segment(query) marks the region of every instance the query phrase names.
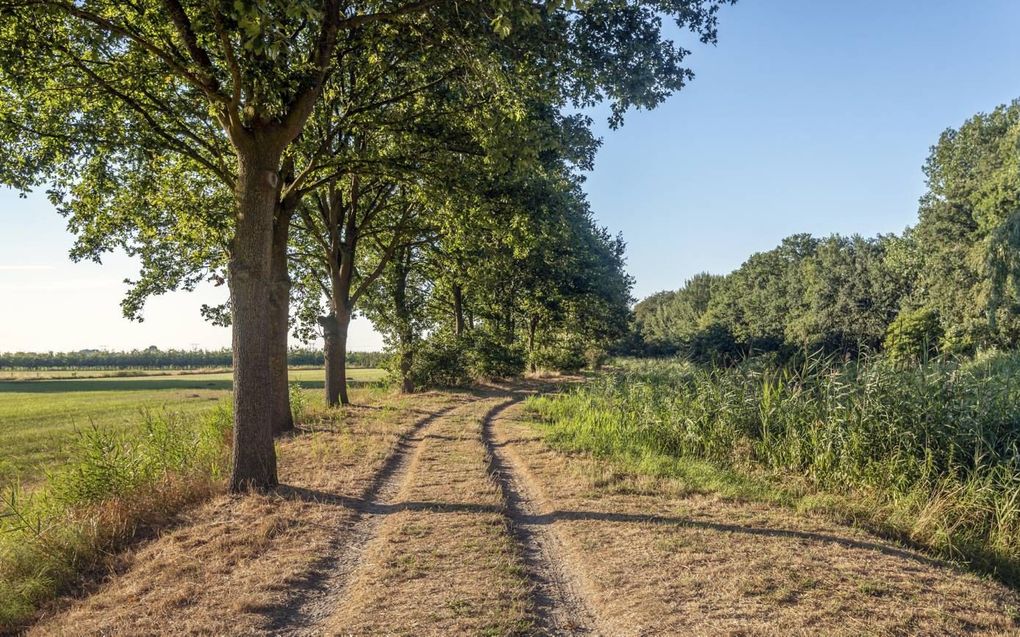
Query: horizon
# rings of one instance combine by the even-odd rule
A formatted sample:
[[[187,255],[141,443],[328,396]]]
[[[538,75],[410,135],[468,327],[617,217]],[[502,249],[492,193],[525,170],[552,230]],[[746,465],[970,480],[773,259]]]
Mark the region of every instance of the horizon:
[[[604,140],[584,187],[598,222],[626,239],[628,270],[636,279],[634,298],[677,288],[698,271],[725,275],[755,253],[775,247],[783,237],[802,232],[817,235],[898,233],[916,221],[917,200],[924,191],[923,162],[942,131],[1018,97],[1011,83],[1020,69],[1020,45],[1009,33],[1020,18],[1020,6],[1001,0],[985,2],[980,13],[950,2],[889,5],[875,1],[852,7],[821,6],[802,0],[770,4],[740,3],[721,12],[718,47],[690,46],[696,79],[653,111],[629,112],[621,131],[608,131],[603,110],[594,109],[594,132]],[[119,313],[125,279],[137,274],[133,259],[121,254],[110,254],[103,265],[71,262],[66,255],[74,239],[41,191],[21,200],[13,190],[0,189],[0,214],[10,230],[0,239],[0,296],[4,307],[29,308],[25,313],[4,312],[0,321],[0,352],[41,352],[92,349],[219,349],[230,346],[230,331],[204,322],[197,309],[224,301],[227,290],[203,283],[195,292],[178,292],[149,300],[141,323],[129,322]],[[380,351],[384,340],[363,317],[351,324],[351,350]]]

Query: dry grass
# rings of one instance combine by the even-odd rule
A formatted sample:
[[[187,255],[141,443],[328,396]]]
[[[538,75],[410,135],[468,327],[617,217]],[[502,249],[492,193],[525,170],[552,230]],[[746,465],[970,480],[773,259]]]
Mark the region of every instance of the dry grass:
[[[329,621],[327,634],[448,635],[502,635],[523,633],[529,628],[528,585],[513,543],[506,529],[499,491],[488,478],[480,432],[481,419],[496,400],[474,402],[470,410],[435,422],[426,432],[418,448],[393,513],[387,515],[376,539],[368,548],[362,567],[356,573],[346,600]]]
[[[456,405],[458,409],[420,429],[394,495],[372,514],[379,517],[331,616],[314,629],[324,634],[521,634],[534,629],[528,573],[508,529],[499,490],[489,478],[479,427],[484,414],[504,398],[432,393],[405,398],[373,393],[354,394],[360,405],[338,413],[316,413],[302,433],[280,443],[281,479],[288,486],[275,495],[218,496],[190,510],[161,536],[111,560],[110,576],[86,597],[55,603],[31,635],[273,634],[272,621],[335,545],[338,535],[357,524],[358,511],[342,498],[362,498],[399,441],[424,416]],[[858,531],[781,507],[722,498],[688,490],[681,482],[632,475],[605,461],[553,451],[521,415],[519,404],[502,413],[492,428],[500,447],[537,496],[563,546],[562,559],[579,576],[584,594],[610,635],[996,635],[1020,633],[1015,619],[1020,600],[1015,592]]]
[[[351,509],[308,498],[286,497],[289,491],[281,489],[281,495],[219,496],[185,514],[183,521],[158,538],[117,557],[108,581],[78,600],[61,600],[30,633],[36,635],[71,635],[252,634],[264,632],[269,609],[284,603],[290,583],[300,580],[317,554],[321,553],[352,514]],[[425,413],[436,411],[453,399],[448,395],[436,394],[381,400],[379,394],[354,393],[355,402],[368,404],[315,418],[303,433],[279,444],[282,483],[308,491],[359,497],[401,434]]]
[[[748,503],[688,492],[681,483],[626,474],[604,461],[551,451],[527,422],[505,417],[494,427],[501,443],[545,497],[571,562],[583,576],[593,604],[614,634],[849,635],[1018,635],[1018,595],[1004,586],[934,561],[865,533],[766,504]]]

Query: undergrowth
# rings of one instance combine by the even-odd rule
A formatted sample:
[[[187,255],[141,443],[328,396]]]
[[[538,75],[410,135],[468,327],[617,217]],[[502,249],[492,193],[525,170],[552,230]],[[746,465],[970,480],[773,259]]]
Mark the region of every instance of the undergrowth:
[[[185,506],[205,498],[220,487],[228,459],[231,416],[228,406],[221,406],[200,416],[187,416],[174,412],[146,412],[142,429],[130,433],[95,426],[78,432],[70,461],[48,477],[44,486],[26,493],[18,484],[3,494],[0,503],[0,633],[15,629],[29,620],[44,603],[77,584],[90,573],[102,568],[110,553],[148,530],[168,521]]]
[[[1020,354],[991,354],[970,362],[933,360],[907,369],[879,359],[844,365],[815,357],[794,368],[754,359],[737,368],[704,368],[677,361],[624,361],[620,367],[566,393],[532,399],[530,405],[548,425],[548,437],[555,445],[615,459],[634,471],[678,478],[690,487],[742,498],[774,501],[809,511],[818,511],[930,550],[939,556],[968,563],[1016,587],[1020,579]]]

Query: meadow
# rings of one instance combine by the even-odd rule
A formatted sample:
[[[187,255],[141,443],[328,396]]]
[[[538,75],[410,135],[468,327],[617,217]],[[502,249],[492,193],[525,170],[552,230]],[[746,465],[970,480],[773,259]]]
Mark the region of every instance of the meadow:
[[[38,378],[37,376],[58,372],[5,372],[19,375],[16,380],[0,380],[0,438],[3,442],[3,452],[0,456],[0,489],[6,490],[16,479],[30,487],[42,480],[46,473],[67,460],[70,448],[81,433],[95,427],[120,431],[137,430],[145,421],[146,412],[168,412],[188,416],[208,411],[230,396],[231,376],[229,371],[193,373],[143,371],[115,372],[82,371],[82,378],[66,378],[73,371],[59,370],[65,378]],[[300,368],[290,370],[290,379],[306,390],[323,389],[323,373],[321,369]],[[380,381],[385,372],[376,369],[349,369],[348,375],[355,383]]]
[[[694,490],[740,499],[765,500],[833,517],[927,549],[941,557],[963,561],[1015,585],[1020,579],[1020,355],[991,353],[966,361],[943,359],[905,367],[881,358],[845,364],[817,357],[781,366],[766,356],[731,367],[700,366],[682,360],[632,360],[564,394],[531,400],[531,406],[544,420],[549,439],[558,446],[614,460],[637,472],[678,478]]]

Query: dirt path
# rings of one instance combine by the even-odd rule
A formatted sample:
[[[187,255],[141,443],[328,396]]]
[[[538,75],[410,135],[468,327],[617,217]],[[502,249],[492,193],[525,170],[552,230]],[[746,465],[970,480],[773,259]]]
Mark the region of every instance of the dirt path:
[[[585,591],[585,585],[576,564],[571,561],[552,523],[550,504],[538,485],[525,470],[523,464],[509,450],[506,443],[496,443],[493,431],[496,419],[512,404],[508,403],[494,409],[487,414],[482,427],[482,437],[489,460],[489,473],[499,486],[506,508],[511,530],[516,539],[533,586],[532,595],[538,630],[550,634],[570,634],[583,635],[612,634],[591,604]]]
[[[462,405],[446,407],[418,420],[409,431],[400,436],[395,446],[362,495],[355,499],[346,499],[338,495],[317,496],[295,487],[286,488],[300,497],[307,497],[332,500],[350,509],[353,513],[344,526],[338,529],[326,552],[320,556],[300,581],[292,584],[287,600],[278,608],[269,609],[267,613],[271,620],[267,628],[276,635],[296,636],[321,634],[323,621],[331,615],[344,596],[352,572],[356,569],[369,542],[377,533],[384,516],[409,479],[409,468],[415,463],[429,428],[439,419],[448,417],[459,409],[465,409]]]
[[[359,407],[320,414],[301,434],[280,443],[282,488],[275,494],[217,498],[183,516],[179,525],[111,561],[109,576],[82,598],[59,601],[30,633],[40,635],[451,635],[959,635],[1020,635],[1020,597],[1015,592],[856,530],[766,504],[733,501],[687,490],[683,484],[630,475],[601,460],[553,451],[526,416],[522,399],[547,385],[521,383],[466,393],[432,393],[406,397],[366,394]]]

